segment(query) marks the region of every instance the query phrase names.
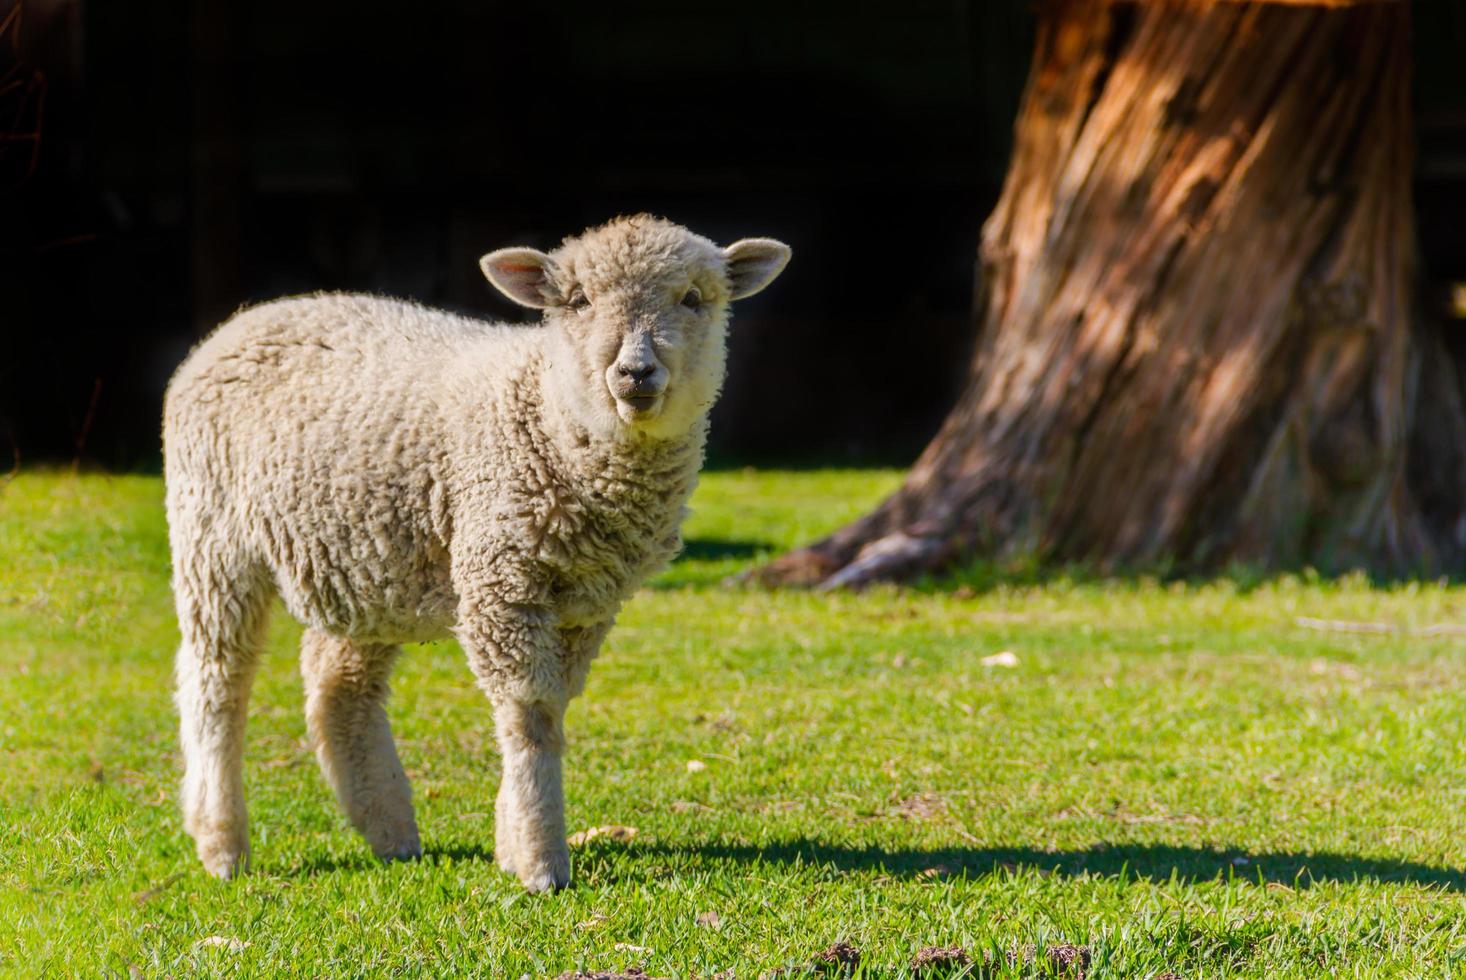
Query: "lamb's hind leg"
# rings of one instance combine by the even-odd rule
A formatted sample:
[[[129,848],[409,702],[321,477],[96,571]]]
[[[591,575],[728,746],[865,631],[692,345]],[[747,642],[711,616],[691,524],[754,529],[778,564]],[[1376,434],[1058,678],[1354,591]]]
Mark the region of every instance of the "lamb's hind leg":
[[[308,728],[321,768],[352,824],[362,833],[377,856],[386,860],[416,858],[422,853],[407,778],[399,760],[383,704],[389,692],[388,677],[400,650],[397,646],[358,643],[313,629],[306,632],[302,647],[302,669],[307,695],[306,712]]]
[[[269,595],[269,585],[258,575],[229,573],[188,564],[188,554],[174,550],[181,567],[174,580],[182,641],[176,659],[176,698],[185,771],[181,794],[185,828],[195,840],[198,857],[212,875],[228,879],[246,868],[249,852],[246,805],[242,769],[243,737],[248,701],[263,635]]]

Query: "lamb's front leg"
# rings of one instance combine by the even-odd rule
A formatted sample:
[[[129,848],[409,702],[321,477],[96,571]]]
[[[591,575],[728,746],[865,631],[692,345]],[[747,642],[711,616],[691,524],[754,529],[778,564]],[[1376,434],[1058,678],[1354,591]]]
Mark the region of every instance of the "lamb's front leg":
[[[503,763],[503,774],[496,807],[496,855],[502,868],[516,875],[531,893],[565,888],[571,879],[564,813],[562,769],[564,703],[507,701],[495,705],[495,722]]]
[[[565,673],[565,652],[551,613],[535,605],[472,600],[462,603],[457,633],[480,685],[494,704],[496,729],[503,762],[503,776],[496,807],[496,858],[503,869],[518,876],[527,889],[536,892],[563,888],[570,880],[569,854],[565,838],[561,760],[563,748],[563,716],[569,697]],[[498,590],[469,590],[469,596],[501,594]]]

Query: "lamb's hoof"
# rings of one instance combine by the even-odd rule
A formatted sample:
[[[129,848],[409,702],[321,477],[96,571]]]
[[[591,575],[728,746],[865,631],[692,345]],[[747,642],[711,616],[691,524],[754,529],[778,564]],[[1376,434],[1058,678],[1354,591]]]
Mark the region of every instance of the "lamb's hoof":
[[[546,860],[526,862],[528,867],[517,874],[528,893],[534,894],[559,891],[569,885],[571,877],[568,853],[553,856]]]
[[[249,849],[247,843],[216,838],[202,838],[197,841],[197,855],[209,874],[221,880],[230,880],[247,871],[249,860]]]
[[[524,876],[520,879],[528,893],[533,894],[557,892],[568,886],[570,881],[570,877],[568,872],[561,876],[551,872],[544,872],[533,875]]]
[[[423,853],[417,828],[413,825],[382,839],[372,841],[371,845],[374,855],[384,862],[408,861],[420,859]]]
[[[379,850],[374,852],[379,859],[385,862],[414,861],[420,859],[423,854],[421,845],[414,840],[412,843],[385,850]]]

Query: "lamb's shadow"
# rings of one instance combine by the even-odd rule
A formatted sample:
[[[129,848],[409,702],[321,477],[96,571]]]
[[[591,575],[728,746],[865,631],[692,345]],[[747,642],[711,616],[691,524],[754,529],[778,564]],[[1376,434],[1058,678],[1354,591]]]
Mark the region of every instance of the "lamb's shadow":
[[[1466,870],[1408,861],[1324,852],[1258,852],[1160,844],[1099,845],[1077,849],[1050,851],[1028,847],[883,848],[834,845],[805,837],[758,846],[716,842],[678,844],[641,841],[628,845],[597,841],[578,854],[576,861],[597,861],[602,876],[618,877],[634,873],[637,865],[681,867],[690,861],[711,860],[743,864],[798,865],[848,872],[868,872],[903,878],[953,877],[979,878],[997,874],[1030,871],[1067,877],[1109,877],[1158,883],[1174,880],[1186,884],[1228,877],[1277,884],[1300,890],[1325,882],[1349,883],[1360,880],[1422,885],[1450,892],[1466,892]],[[306,858],[285,874],[292,877],[381,867],[367,854],[343,859],[323,854]],[[433,862],[495,862],[492,845],[451,844],[425,847],[424,859]],[[601,861],[618,850],[633,863]]]
[[[321,851],[309,854],[278,873],[283,877],[311,877],[325,874],[367,872],[377,870],[390,863],[374,857],[361,845],[360,850],[343,855]],[[496,861],[492,846],[455,844],[444,846],[425,846],[421,859],[431,864],[443,862],[483,862],[492,863]]]
[[[474,845],[466,845],[424,846],[424,857],[438,861],[449,860],[456,862],[479,862],[496,863],[496,858],[492,846]]]
[[[1115,877],[1159,883],[1168,881],[1195,882],[1230,876],[1302,889],[1321,882],[1350,882],[1362,879],[1433,886],[1452,892],[1466,892],[1466,870],[1408,861],[1325,852],[1258,852],[1160,844],[1101,844],[1086,848],[1052,851],[1028,847],[896,849],[834,845],[804,837],[758,846],[714,842],[686,845],[663,843],[633,844],[632,849],[673,861],[696,857],[750,864],[796,864],[830,867],[843,871],[869,871],[897,877],[965,876],[970,878],[1026,869],[1069,877],[1087,876]]]

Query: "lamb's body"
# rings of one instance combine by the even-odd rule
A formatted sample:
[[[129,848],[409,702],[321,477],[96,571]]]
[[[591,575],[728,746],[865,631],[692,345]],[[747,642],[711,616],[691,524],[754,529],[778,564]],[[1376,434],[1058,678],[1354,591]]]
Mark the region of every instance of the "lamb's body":
[[[498,325],[377,297],[326,294],[279,301],[243,311],[215,332],[179,369],[168,389],[164,420],[168,515],[182,643],[178,659],[186,823],[209,870],[228,877],[248,854],[241,764],[244,716],[268,602],[275,593],[307,628],[302,653],[308,724],[322,766],[352,820],[382,857],[413,856],[421,851],[408,788],[381,705],[398,644],[456,635],[494,708],[505,771],[498,800],[496,848],[501,864],[537,891],[569,881],[560,788],[561,720],[623,601],[679,548],[679,525],[701,461],[708,409],[721,381],[727,300],[771,280],[788,256],[785,247],[757,239],[723,250],[665,221],[625,219],[568,242],[553,257],[519,248],[485,257],[489,278],[520,302],[548,309],[544,325]]]
[[[677,551],[680,518],[702,457],[703,424],[676,443],[595,445],[586,433],[568,432],[567,447],[553,439],[567,420],[547,414],[541,384],[548,336],[537,326],[492,324],[385,298],[337,294],[278,301],[241,312],[218,331],[181,367],[169,389],[165,418],[167,469],[175,554],[227,550],[275,587],[291,614],[308,626],[364,642],[393,644],[442,638],[457,621],[464,588],[454,579],[453,565],[494,565],[497,601],[552,607],[562,630],[607,625],[631,590]],[[178,562],[179,583],[189,587],[190,567]]]

